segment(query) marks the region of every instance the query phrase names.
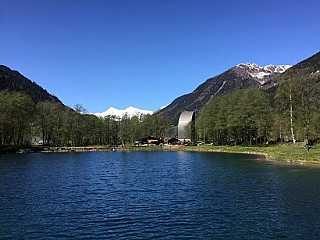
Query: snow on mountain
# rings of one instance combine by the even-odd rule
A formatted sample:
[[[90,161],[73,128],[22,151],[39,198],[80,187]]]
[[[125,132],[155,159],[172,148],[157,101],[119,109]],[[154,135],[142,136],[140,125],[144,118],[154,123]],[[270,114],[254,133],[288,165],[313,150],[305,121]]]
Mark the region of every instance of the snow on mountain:
[[[242,69],[244,70],[254,78],[261,83],[265,83],[266,82],[268,77],[273,74],[278,74],[282,73],[292,66],[290,65],[272,65],[260,66],[254,63],[241,63],[236,66],[237,68]]]
[[[99,117],[114,116],[122,118],[126,113],[130,118],[134,116],[136,116],[140,117],[141,115],[152,114],[153,114],[153,111],[147,110],[142,110],[131,106],[123,110],[121,110],[111,107],[107,110],[105,112],[99,113],[97,113],[93,114]]]
[[[167,106],[171,103],[167,104],[163,106],[162,106],[158,109],[161,110],[167,107]]]

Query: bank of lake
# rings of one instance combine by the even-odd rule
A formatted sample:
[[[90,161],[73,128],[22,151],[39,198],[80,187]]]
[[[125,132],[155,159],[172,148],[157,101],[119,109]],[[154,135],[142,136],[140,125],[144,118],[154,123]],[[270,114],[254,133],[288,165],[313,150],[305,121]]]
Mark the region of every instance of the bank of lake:
[[[223,146],[209,145],[205,144],[196,146],[165,146],[161,147],[157,146],[145,146],[141,147],[133,146],[127,146],[121,147],[115,150],[124,151],[186,151],[211,152],[241,153],[262,155],[266,157],[267,160],[282,162],[304,164],[320,164],[320,148],[316,145],[312,146],[312,148],[308,151],[304,143],[279,143],[274,145],[264,146],[240,146],[242,145],[234,146]]]
[[[197,146],[185,146],[181,148],[181,150],[188,151],[196,151],[219,152],[244,153],[264,155],[267,160],[279,161],[283,162],[305,164],[320,164],[320,149],[315,145],[308,151],[303,143],[283,143],[270,146],[224,146],[203,145]]]
[[[131,151],[138,150],[152,151],[153,150],[180,151],[187,151],[210,152],[218,152],[239,153],[256,154],[265,156],[267,160],[277,161],[282,162],[304,164],[320,164],[320,148],[316,145],[312,146],[312,148],[308,151],[304,143],[279,143],[274,145],[266,146],[225,146],[205,145],[191,146],[169,146],[159,147],[155,146],[145,147],[137,147],[127,146],[120,149],[119,150]]]
[[[265,156],[267,160],[292,163],[307,164],[320,164],[320,148],[316,145],[312,146],[309,152],[303,143],[279,143],[268,146],[240,146],[242,145],[234,146],[223,146],[209,145],[205,144],[196,146],[143,146],[97,146],[71,147],[46,147],[36,146],[29,149],[21,149],[20,153],[31,152],[76,152],[99,151],[187,151],[210,152],[218,152],[239,153],[256,154]],[[9,152],[19,152],[17,148]]]

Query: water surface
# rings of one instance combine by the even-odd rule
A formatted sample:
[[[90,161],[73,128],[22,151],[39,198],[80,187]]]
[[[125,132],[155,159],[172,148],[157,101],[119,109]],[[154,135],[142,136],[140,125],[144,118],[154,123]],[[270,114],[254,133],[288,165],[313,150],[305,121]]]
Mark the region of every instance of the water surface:
[[[256,155],[216,153],[166,152],[91,152],[87,153],[14,154],[0,155],[0,239],[151,239],[155,238],[170,239],[208,239],[212,238],[237,239],[275,239],[284,238],[295,239],[320,238],[320,168],[316,167],[276,164],[262,160]]]

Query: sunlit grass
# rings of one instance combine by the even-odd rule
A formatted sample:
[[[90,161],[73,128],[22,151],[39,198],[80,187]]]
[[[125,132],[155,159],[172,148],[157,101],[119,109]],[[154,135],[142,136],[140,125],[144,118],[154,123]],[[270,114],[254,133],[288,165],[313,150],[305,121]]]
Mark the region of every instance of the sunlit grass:
[[[167,151],[193,151],[216,152],[246,153],[255,154],[260,154],[265,155],[267,159],[271,160],[291,162],[320,164],[320,145],[315,145],[308,151],[303,143],[283,143],[269,146],[262,146],[264,147],[254,146],[249,147],[247,146],[218,146],[210,145],[188,146],[153,146],[141,147],[131,146],[117,147],[95,146],[85,147],[71,148],[77,151],[88,151],[92,150],[101,151],[115,150],[126,151],[160,151],[164,150]],[[60,152],[62,149],[60,147]]]
[[[267,159],[273,160],[294,162],[309,163],[320,163],[320,148],[317,147],[317,145],[314,146],[308,151],[304,145],[305,144],[299,143],[294,144],[292,143],[287,143],[283,144],[279,144],[270,146],[260,147],[255,146],[251,147],[243,146],[215,146],[211,145],[191,146],[182,147],[181,150],[190,151],[212,151],[225,152],[248,153],[252,153],[267,155]]]

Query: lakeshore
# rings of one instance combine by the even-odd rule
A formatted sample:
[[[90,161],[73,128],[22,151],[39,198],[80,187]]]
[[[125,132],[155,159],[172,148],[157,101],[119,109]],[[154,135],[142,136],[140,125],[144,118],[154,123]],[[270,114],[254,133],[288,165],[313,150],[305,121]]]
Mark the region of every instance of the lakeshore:
[[[209,145],[187,146],[173,145],[175,146],[162,146],[164,147],[156,146],[143,147],[131,146],[127,146],[115,148],[107,148],[107,150],[128,151],[186,151],[209,152],[218,152],[237,153],[241,153],[261,155],[265,156],[266,160],[270,160],[279,162],[283,162],[305,164],[320,164],[320,149],[315,146],[308,151],[303,143],[298,143],[294,144],[290,143],[283,143],[270,146],[265,146],[261,147],[257,146],[219,146]],[[96,147],[97,151],[103,151],[104,147]]]
[[[186,151],[193,151],[216,152],[239,153],[254,154],[261,155],[265,156],[266,160],[278,162],[284,162],[292,164],[320,164],[320,149],[317,148],[317,146],[312,147],[309,151],[306,148],[302,143],[296,143],[295,145],[291,143],[284,143],[271,146],[265,146],[261,147],[255,146],[213,146],[209,145],[195,146],[186,146],[180,149]]]
[[[320,164],[320,149],[315,145],[308,151],[302,142],[294,144],[290,143],[282,143],[269,146],[221,146],[209,145],[187,146],[180,145],[164,146],[105,146],[101,145],[77,147],[41,147],[39,146],[26,149],[20,149],[17,153],[40,152],[46,153],[53,152],[83,152],[106,151],[184,151],[207,152],[215,152],[238,153],[255,154],[264,156],[268,160],[282,162],[304,164]]]
[[[185,151],[208,152],[217,152],[236,153],[240,153],[260,155],[264,156],[266,160],[280,162],[286,162],[291,164],[295,163],[302,164],[320,164],[320,149],[315,145],[308,151],[303,143],[298,143],[294,144],[290,143],[283,143],[270,146],[221,146],[209,145],[187,146],[180,145],[166,146],[161,147],[159,146],[139,147],[135,146],[127,146],[116,148],[111,148],[111,150],[126,151]]]
[[[240,153],[260,155],[264,156],[266,160],[280,162],[286,162],[292,164],[294,163],[299,164],[320,164],[320,149],[315,145],[308,151],[303,143],[298,143],[294,144],[290,143],[283,143],[270,146],[221,146],[209,145],[187,146],[175,146],[153,147],[125,147],[118,149],[128,151],[132,150],[150,151],[154,150],[175,151],[184,151],[207,152],[217,152],[236,153]]]

